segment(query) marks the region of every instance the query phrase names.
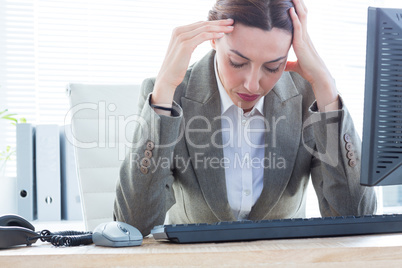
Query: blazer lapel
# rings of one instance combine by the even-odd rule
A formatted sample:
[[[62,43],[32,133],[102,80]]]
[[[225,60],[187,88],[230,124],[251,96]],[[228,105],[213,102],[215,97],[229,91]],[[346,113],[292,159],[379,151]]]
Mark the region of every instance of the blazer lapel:
[[[264,112],[266,120],[269,124],[267,133],[265,137],[265,144],[269,144],[265,149],[264,186],[261,195],[252,209],[249,215],[250,220],[257,220],[265,217],[277,203],[282,195],[291,177],[299,146],[302,123],[302,97],[297,90],[288,72],[284,73],[282,77],[278,82],[271,92],[269,92],[265,98],[264,105]]]
[[[190,156],[201,190],[208,205],[215,215],[220,221],[230,221],[235,220],[228,202],[226,186],[225,173],[222,160],[224,156],[222,147],[221,122],[221,110],[220,97],[214,71],[214,58],[215,52],[212,51],[200,61],[194,65],[188,84],[185,96],[181,98],[181,102],[184,113],[184,117],[186,129],[185,135],[187,146]]]

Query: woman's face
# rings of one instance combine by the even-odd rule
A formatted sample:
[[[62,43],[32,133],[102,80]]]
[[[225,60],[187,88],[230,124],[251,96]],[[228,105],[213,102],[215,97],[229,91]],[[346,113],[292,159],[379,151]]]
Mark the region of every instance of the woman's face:
[[[233,32],[224,36],[221,39],[212,41],[212,46],[216,51],[218,71],[219,77],[226,91],[235,105],[241,108],[246,112],[251,110],[261,97],[265,96],[274,86],[281,76],[286,65],[288,53],[290,48],[292,36],[289,32],[275,28],[270,31],[265,31],[261,29],[253,27],[249,27],[239,23],[235,24]]]

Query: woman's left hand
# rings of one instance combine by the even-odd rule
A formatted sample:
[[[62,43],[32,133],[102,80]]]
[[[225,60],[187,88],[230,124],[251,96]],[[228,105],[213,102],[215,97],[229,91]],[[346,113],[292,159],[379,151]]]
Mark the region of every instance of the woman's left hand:
[[[294,29],[293,40],[293,49],[298,60],[294,62],[287,62],[285,71],[293,71],[298,73],[311,84],[316,98],[318,107],[320,111],[325,111],[326,106],[337,101],[338,99],[338,94],[336,89],[335,82],[325,64],[317,52],[311,40],[307,31],[307,9],[303,1],[304,0],[293,0],[295,8],[290,8],[290,15],[292,19]]]

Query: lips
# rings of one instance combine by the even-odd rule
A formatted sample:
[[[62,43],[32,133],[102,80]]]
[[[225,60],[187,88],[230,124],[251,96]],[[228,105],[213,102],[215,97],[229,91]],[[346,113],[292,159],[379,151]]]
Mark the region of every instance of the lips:
[[[245,101],[250,101],[248,102],[254,101],[259,98],[260,95],[254,95],[244,94],[238,93],[239,97]]]

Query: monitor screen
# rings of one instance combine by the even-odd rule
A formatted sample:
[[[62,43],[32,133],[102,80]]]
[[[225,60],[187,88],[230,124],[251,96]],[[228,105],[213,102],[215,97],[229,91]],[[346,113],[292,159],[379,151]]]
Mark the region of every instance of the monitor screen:
[[[402,9],[378,8],[369,7],[368,11],[365,86],[362,144],[361,184],[370,186],[379,185],[395,185],[402,184]]]

